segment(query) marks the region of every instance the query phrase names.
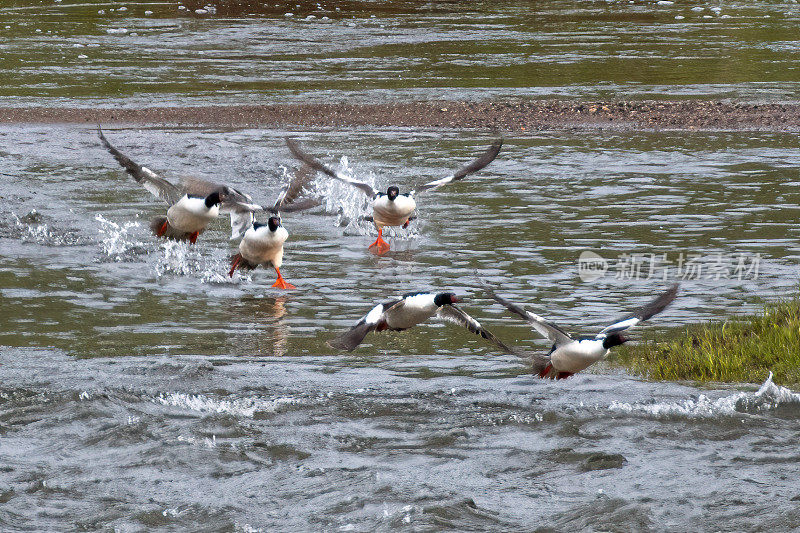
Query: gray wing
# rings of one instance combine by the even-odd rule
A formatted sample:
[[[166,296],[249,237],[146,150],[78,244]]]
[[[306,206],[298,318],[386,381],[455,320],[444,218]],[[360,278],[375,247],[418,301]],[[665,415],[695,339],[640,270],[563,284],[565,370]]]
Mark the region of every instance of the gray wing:
[[[217,183],[194,177],[183,177],[181,180],[181,187],[186,193],[194,196],[205,197],[215,192],[222,192],[223,185]]]
[[[318,206],[322,203],[316,198],[307,198],[299,199],[306,185],[310,182],[314,175],[313,170],[305,164],[295,175],[289,183],[282,191],[274,205],[269,208],[265,209],[255,204],[248,204],[244,202],[251,201],[250,196],[233,190],[245,197],[244,201],[239,201],[226,207],[230,212],[232,233],[231,240],[235,239],[247,230],[254,223],[254,211],[265,210],[278,215],[282,212],[296,212]]]
[[[304,164],[295,174],[288,184],[281,193],[270,211],[274,213],[287,212],[296,212],[300,211],[321,205],[321,201],[317,198],[300,198],[305,188],[312,180],[314,176],[314,169],[308,165]]]
[[[493,299],[504,306],[510,311],[520,316],[527,321],[537,332],[557,345],[562,345],[573,341],[570,335],[562,329],[556,325],[531,312],[524,309],[516,304],[497,295],[488,284],[483,283],[485,289]]]
[[[612,333],[623,331],[640,323],[663,311],[676,297],[680,286],[677,282],[666,291],[650,302],[603,329],[597,336],[597,338],[603,338]]]
[[[254,203],[252,197],[248,194],[242,192],[230,186],[209,181],[194,177],[183,178],[181,183],[185,192],[190,195],[206,197],[214,192],[218,192],[222,203],[220,211],[226,213],[245,210],[251,211],[262,211],[263,207]]]
[[[498,338],[484,328],[475,320],[458,307],[445,305],[439,308],[437,315],[441,318],[458,324],[492,342],[502,350],[528,361],[531,365],[534,373],[539,374],[546,368],[550,361],[549,355],[544,355],[538,352],[532,352],[508,346]]]
[[[463,179],[465,177],[482,169],[492,162],[498,154],[503,144],[503,138],[497,140],[479,157],[453,174],[444,178],[427,183],[418,187],[412,194],[424,192],[429,190],[433,190],[446,184]]]
[[[220,212],[229,214],[231,219],[231,240],[236,239],[254,223],[254,212],[264,210],[261,206],[254,203],[251,196],[232,187],[194,177],[189,177],[182,180],[182,186],[187,194],[204,197],[216,192],[220,193],[221,205]]]
[[[452,305],[444,305],[438,308],[437,312],[437,316],[442,319],[459,325],[465,328],[469,331],[482,337],[488,340],[506,352],[514,354],[515,350],[508,346],[493,334],[480,325],[481,324],[457,306]]]
[[[379,193],[369,184],[355,180],[349,177],[335,171],[301,149],[298,143],[290,138],[286,138],[286,143],[293,156],[300,161],[317,171],[322,172],[330,177],[353,186],[361,190],[371,199]]]
[[[104,146],[134,180],[158,198],[163,200],[170,206],[174,204],[184,196],[183,192],[177,187],[159,176],[154,172],[147,168],[136,163],[116,149],[106,138],[98,125],[98,134],[101,141]]]

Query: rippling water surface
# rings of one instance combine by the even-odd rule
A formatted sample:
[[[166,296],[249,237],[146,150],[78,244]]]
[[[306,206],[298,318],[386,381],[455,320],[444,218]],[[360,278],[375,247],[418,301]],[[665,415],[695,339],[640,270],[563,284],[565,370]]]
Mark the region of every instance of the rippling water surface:
[[[502,287],[502,292],[574,331],[592,330],[679,278],[675,265],[649,279],[621,276],[624,253],[694,257],[708,269],[685,277],[678,300],[646,328],[651,336],[671,326],[757,309],[761,301],[793,293],[797,283],[799,191],[796,166],[800,140],[784,133],[544,133],[526,138],[508,138],[498,159],[479,175],[419,198],[420,219],[392,239],[393,252],[379,258],[365,251],[374,234],[359,222],[364,200],[348,189],[318,178],[318,192],[327,196],[325,208],[283,218],[290,235],[283,273],[299,290],[275,292],[271,270],[227,278],[227,257],[234,251],[223,219],[194,245],[157,243],[148,233],[147,220],[164,209],[119,169],[88,126],[17,126],[0,128],[0,182],[7,215],[0,223],[0,374],[0,523],[3,529],[54,530],[62,529],[323,530],[427,529],[696,530],[718,525],[731,530],[786,530],[798,523],[798,394],[769,383],[701,390],[689,384],[650,383],[606,364],[562,382],[539,381],[518,361],[455,327],[433,324],[399,335],[376,335],[350,356],[332,352],[324,342],[356,320],[375,302],[409,290],[452,289],[466,299],[463,307],[502,338],[529,348],[547,349],[528,328],[493,305],[476,285],[475,271]],[[393,181],[409,187],[446,174],[484,149],[493,139],[485,134],[395,130],[285,131],[108,127],[107,137],[132,158],[174,180],[185,174],[228,181],[268,204],[293,164],[282,138],[288,133],[332,165],[383,188]],[[610,260],[608,275],[589,283],[578,278],[578,256],[589,249]],[[760,254],[758,274],[711,276],[714,262]]]
[[[433,323],[403,334],[374,336],[350,356],[334,352],[324,344],[379,301],[414,290],[453,290],[466,300],[462,307],[499,336],[524,348],[546,350],[547,344],[485,296],[475,278],[476,270],[508,296],[575,332],[589,332],[679,280],[682,292],[673,305],[635,335],[657,336],[669,327],[757,310],[763,301],[792,295],[797,289],[800,140],[787,133],[629,132],[547,132],[507,139],[498,160],[477,176],[419,197],[419,220],[391,237],[393,251],[381,258],[365,251],[375,232],[358,218],[367,213],[361,193],[319,178],[315,186],[325,205],[306,214],[283,217],[290,236],[282,272],[299,290],[275,292],[271,270],[227,277],[228,259],[235,249],[223,219],[193,245],[158,242],[148,233],[148,220],[165,209],[118,168],[89,126],[7,125],[0,130],[0,302],[0,530],[273,531],[475,530],[604,531],[790,530],[800,523],[797,443],[800,394],[771,382],[724,387],[649,382],[606,362],[568,380],[551,383],[533,378],[526,365],[454,326]],[[130,106],[532,97],[798,99],[798,4],[789,2],[304,2],[195,12],[202,4],[12,0],[0,5],[0,106]],[[382,189],[394,182],[406,188],[446,175],[492,143],[489,133],[381,129],[295,131],[115,126],[106,134],[122,151],[174,181],[189,174],[231,183],[269,205],[294,166],[282,139],[289,134],[327,162]],[[583,282],[577,260],[587,250],[608,261],[605,276]]]
[[[622,98],[732,97],[753,100],[791,100],[800,97],[800,49],[796,43],[800,11],[797,2],[730,2],[614,1],[482,2],[240,2],[252,7],[198,14],[192,9],[178,9],[179,2],[102,2],[13,0],[0,8],[0,105],[114,104],[123,106],[279,102],[289,99],[348,100],[440,99],[513,97]],[[192,8],[205,5],[198,1],[185,3]]]

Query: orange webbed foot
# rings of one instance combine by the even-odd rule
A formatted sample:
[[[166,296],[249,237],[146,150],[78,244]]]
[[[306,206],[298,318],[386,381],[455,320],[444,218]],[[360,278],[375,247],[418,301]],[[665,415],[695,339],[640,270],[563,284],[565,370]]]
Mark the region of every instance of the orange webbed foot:
[[[198,237],[199,236],[199,232],[195,232],[191,234],[189,238],[190,244],[195,244]]]
[[[390,250],[390,245],[379,236],[377,240],[367,248],[371,250],[380,255],[384,254]]]
[[[285,281],[285,279],[281,277],[280,276],[272,286],[273,288],[277,288],[281,289],[286,290],[296,289],[297,288],[293,285]]]
[[[278,277],[276,281],[272,286],[274,288],[279,288],[285,290],[295,289],[296,287],[291,284],[287,283],[280,272],[279,268],[275,267],[276,272]]]

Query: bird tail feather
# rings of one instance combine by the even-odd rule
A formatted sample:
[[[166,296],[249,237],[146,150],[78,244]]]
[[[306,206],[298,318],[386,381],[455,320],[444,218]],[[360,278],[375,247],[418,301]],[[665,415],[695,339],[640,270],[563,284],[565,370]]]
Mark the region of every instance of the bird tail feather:
[[[233,277],[234,272],[238,269],[239,270],[251,270],[255,269],[259,265],[251,263],[245,259],[243,257],[240,253],[236,253],[230,257],[231,267],[229,273],[229,277]]]
[[[152,219],[150,223],[150,227],[155,236],[177,241],[190,240],[193,234],[191,233],[178,230],[170,225],[166,216],[157,216]]]

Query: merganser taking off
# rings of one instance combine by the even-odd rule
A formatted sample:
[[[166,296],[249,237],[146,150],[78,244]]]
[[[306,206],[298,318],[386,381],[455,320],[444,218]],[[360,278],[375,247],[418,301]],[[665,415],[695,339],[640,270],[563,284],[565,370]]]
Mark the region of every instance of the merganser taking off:
[[[605,357],[612,347],[620,345],[628,340],[621,332],[642,322],[663,311],[676,297],[679,287],[677,283],[650,302],[603,329],[593,337],[585,337],[574,339],[561,328],[537,315],[497,295],[487,284],[483,283],[486,290],[494,299],[509,310],[525,319],[541,335],[553,342],[553,346],[547,356],[533,354],[534,369],[541,378],[564,379],[586,368]]]
[[[510,348],[488,331],[477,321],[455,305],[459,300],[454,293],[434,293],[421,292],[405,294],[402,298],[377,305],[348,331],[335,339],[328,342],[331,347],[352,352],[363,340],[367,334],[373,331],[382,331],[386,330],[399,331],[405,330],[425,321],[435,315],[440,319],[455,323],[492,342],[506,352],[515,353]]]
[[[295,287],[284,280],[280,271],[283,257],[283,245],[288,237],[288,232],[281,224],[280,212],[296,212],[320,205],[319,199],[313,198],[299,199],[300,194],[313,176],[313,172],[307,167],[302,167],[279,196],[273,207],[266,209],[274,214],[268,220],[266,225],[254,221],[253,210],[244,209],[231,213],[232,239],[245,230],[239,245],[239,253],[232,256],[229,274],[231,278],[236,270],[254,269],[261,264],[271,263],[279,277],[272,287],[283,289],[294,289]]]
[[[416,208],[414,194],[436,189],[444,185],[461,179],[484,168],[496,158],[503,144],[502,138],[496,141],[478,158],[449,176],[422,185],[407,193],[400,193],[398,186],[390,185],[385,193],[381,192],[364,182],[358,181],[335,171],[322,163],[312,156],[304,152],[296,142],[287,138],[286,142],[293,155],[299,160],[316,170],[324,173],[333,178],[356,187],[367,195],[372,201],[373,213],[372,220],[378,231],[378,238],[368,248],[376,248],[377,254],[383,254],[391,248],[382,238],[382,228],[388,226],[400,226],[405,229],[413,218],[412,214]]]
[[[98,125],[98,135],[104,146],[133,178],[147,190],[170,206],[165,216],[154,217],[151,222],[151,228],[156,236],[179,241],[187,240],[194,245],[199,234],[203,232],[211,221],[217,218],[220,212],[227,212],[239,209],[261,210],[259,205],[253,204],[249,196],[230,187],[195,178],[184,179],[180,188],[162,178],[146,167],[137,164],[110,144]]]

